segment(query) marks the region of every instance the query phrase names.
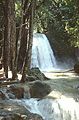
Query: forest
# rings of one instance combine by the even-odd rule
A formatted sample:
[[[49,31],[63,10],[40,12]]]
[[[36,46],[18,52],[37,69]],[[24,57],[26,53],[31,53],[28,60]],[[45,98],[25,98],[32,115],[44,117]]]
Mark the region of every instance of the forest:
[[[5,76],[8,77],[8,67],[12,70],[13,78],[14,80],[16,77],[17,72],[21,71],[24,74],[23,72],[25,68],[28,69],[30,68],[31,56],[32,42],[33,36],[33,32],[35,31],[37,32],[46,34],[48,37],[51,45],[54,50],[55,54],[55,55],[59,60],[64,58],[65,57],[69,57],[77,59],[79,56],[77,55],[76,54],[78,50],[79,44],[79,9],[78,0],[58,0],[54,1],[50,0],[49,1],[43,0],[37,0],[33,1],[29,0],[14,0],[10,1],[2,0],[0,2],[0,12],[1,10],[0,17],[0,58],[2,59],[5,73]]]
[[[24,85],[29,86],[25,84],[33,84],[27,82],[31,81],[30,82],[36,81],[36,82],[30,89],[30,91],[31,97],[35,98],[39,98],[39,100],[48,95],[52,90],[52,89],[56,90],[54,94],[57,95],[55,99],[59,99],[59,97],[58,93],[64,94],[68,93],[70,98],[71,97],[75,99],[79,99],[78,97],[79,91],[79,81],[78,83],[79,75],[79,0],[0,0],[0,55],[0,100],[3,100],[6,98],[4,94],[5,89],[7,90],[6,94],[10,95],[11,99],[19,98],[18,93],[24,100],[24,94],[26,94],[26,90],[28,92],[25,87]],[[18,116],[12,116],[9,114],[10,119],[3,117],[5,118],[1,118],[1,120],[10,120],[8,119],[15,120],[48,120],[53,120],[48,117],[51,115],[45,116],[45,119],[43,117],[35,116],[29,115],[33,118],[32,119],[28,117],[24,119],[22,116],[16,115]],[[69,118],[63,117],[61,117],[59,113],[57,113],[58,117],[57,119],[57,116],[52,117],[50,117],[55,119],[54,120],[79,120],[79,115],[76,116],[74,115],[73,119],[72,118],[72,114],[68,113]],[[12,114],[13,115],[15,110],[15,108],[21,109],[21,107],[23,111],[19,110],[22,115],[22,112],[26,114],[25,112],[25,108],[23,108],[23,106],[19,106],[20,103],[17,105],[11,101],[10,100],[11,107],[16,106],[13,110],[14,110]],[[41,71],[40,67],[41,68],[45,67],[44,62],[47,68],[48,69],[53,68],[56,66],[56,69],[49,70],[52,72],[46,71]],[[48,46],[45,46],[44,40],[42,39],[48,39],[48,43],[47,41]],[[65,68],[65,61],[67,65],[67,69],[61,69],[60,71],[60,68]],[[42,83],[37,80],[41,80],[46,81],[46,83]],[[48,55],[46,57],[42,56],[43,51],[44,49],[44,55]],[[49,73],[51,77],[52,76],[54,76],[50,79],[47,75]],[[51,62],[49,61],[53,61],[53,65],[47,64]],[[8,105],[8,107],[4,106],[7,108],[10,107],[9,103],[6,101]],[[61,109],[65,110],[63,109],[65,108],[61,108],[60,101],[57,105],[57,107],[59,103]],[[12,76],[10,78],[9,73],[11,71]],[[21,76],[19,81],[18,74],[22,75]],[[34,45],[33,47],[34,39],[36,43],[35,42],[36,48]],[[33,69],[31,68],[32,64],[34,64],[34,68]],[[54,77],[63,77],[61,79],[59,78],[55,78],[54,80]],[[48,104],[48,101],[44,101],[45,104]],[[45,50],[49,48],[51,51],[47,51]],[[32,62],[32,59],[35,60],[35,63]],[[48,63],[47,63],[43,60],[46,59]],[[0,101],[0,106],[3,102],[2,101]],[[38,48],[37,44],[39,44],[40,48]],[[1,114],[0,112],[0,116],[6,116]],[[32,54],[36,55],[37,52],[37,56],[33,56]],[[21,101],[24,106],[24,101]],[[48,47],[50,43],[51,48]],[[16,85],[17,83],[20,87],[20,88]],[[51,87],[52,85],[52,88],[49,87],[49,83]],[[40,101],[39,104],[43,104]],[[54,110],[55,112],[55,108],[51,108]],[[37,50],[35,51],[33,53],[33,50]],[[76,110],[76,114],[79,114],[77,112]],[[62,112],[59,109],[60,113]],[[10,85],[9,87],[8,89],[8,85]],[[2,108],[0,108],[1,110],[2,112]],[[64,113],[62,113],[63,115],[64,117]],[[48,99],[43,98],[46,100]],[[48,111],[47,113],[44,114],[48,114]],[[53,59],[54,61],[51,60]],[[67,77],[69,78],[64,78]],[[71,79],[72,81],[69,80]],[[13,86],[15,85],[16,87]],[[68,88],[65,87],[67,86]],[[9,91],[10,93],[7,92]]]

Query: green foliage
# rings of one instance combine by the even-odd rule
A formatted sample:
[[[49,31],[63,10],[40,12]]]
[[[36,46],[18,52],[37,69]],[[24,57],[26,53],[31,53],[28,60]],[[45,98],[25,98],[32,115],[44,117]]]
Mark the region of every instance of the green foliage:
[[[35,12],[34,23],[34,30],[38,32],[43,32],[47,34],[51,41],[50,41],[52,45],[57,53],[60,51],[64,51],[63,54],[68,50],[66,49],[69,49],[75,47],[79,47],[79,1],[77,0],[36,0]],[[20,0],[15,0],[16,19],[17,26],[21,25],[20,24],[21,18],[22,17],[21,13],[23,8],[22,7],[22,1]],[[0,29],[2,26],[2,19],[3,11],[1,7],[0,8],[0,25]],[[2,2],[2,0],[0,3],[0,7]],[[56,40],[51,40],[54,38]],[[28,1],[31,2],[31,0]]]
[[[63,54],[65,53],[67,54],[66,50],[71,49],[71,51],[73,47],[78,46],[79,46],[79,31],[78,33],[79,29],[79,10],[78,1],[72,0],[48,0],[50,1],[45,0],[41,0],[37,1],[37,7],[35,17],[35,30],[37,30],[39,32],[47,32],[50,39],[54,38],[55,40],[50,42],[54,45],[56,52],[59,52],[59,48],[60,49],[61,49],[60,51],[64,51]]]

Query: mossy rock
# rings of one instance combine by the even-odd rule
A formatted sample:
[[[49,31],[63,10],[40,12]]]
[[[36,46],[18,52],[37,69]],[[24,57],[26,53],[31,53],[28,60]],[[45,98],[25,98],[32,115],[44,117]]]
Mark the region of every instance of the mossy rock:
[[[75,73],[79,74],[79,61],[74,65],[74,69]]]
[[[32,98],[42,98],[46,96],[52,91],[50,85],[49,85],[42,81],[36,80],[35,83],[34,81],[30,87],[30,94]]]
[[[44,80],[49,79],[38,69],[40,68],[33,68],[29,70],[28,70],[27,74],[28,74],[29,77],[30,75],[29,79],[31,76],[36,80]]]

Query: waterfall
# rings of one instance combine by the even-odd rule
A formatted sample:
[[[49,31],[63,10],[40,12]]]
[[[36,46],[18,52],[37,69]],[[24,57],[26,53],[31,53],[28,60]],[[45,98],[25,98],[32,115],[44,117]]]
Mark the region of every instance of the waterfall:
[[[42,70],[53,70],[56,66],[56,60],[53,52],[50,45],[48,40],[46,36],[43,34],[39,33],[35,33],[33,36],[33,41],[32,52],[31,65],[31,69],[33,67],[37,67]]]

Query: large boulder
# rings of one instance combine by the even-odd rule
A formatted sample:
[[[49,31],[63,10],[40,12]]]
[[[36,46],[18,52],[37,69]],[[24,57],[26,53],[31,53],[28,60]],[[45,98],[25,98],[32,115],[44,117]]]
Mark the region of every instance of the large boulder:
[[[79,74],[79,62],[78,62],[74,65],[74,69],[75,73]]]
[[[48,79],[39,69],[38,67],[34,68],[33,68],[27,71],[29,72],[27,72],[28,76],[27,77],[29,81],[41,80],[45,80]]]
[[[51,91],[51,87],[47,84],[39,80],[38,80],[34,82],[33,82],[31,86],[30,87],[30,94],[32,98],[42,98],[49,94]]]

